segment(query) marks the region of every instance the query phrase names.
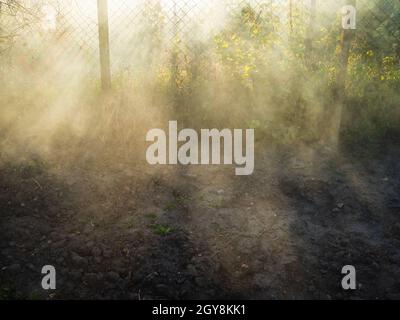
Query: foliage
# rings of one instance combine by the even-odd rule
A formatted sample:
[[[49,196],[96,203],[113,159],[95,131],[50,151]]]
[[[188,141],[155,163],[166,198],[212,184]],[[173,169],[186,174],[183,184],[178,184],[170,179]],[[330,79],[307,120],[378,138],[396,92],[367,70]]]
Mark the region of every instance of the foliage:
[[[325,135],[336,100],[334,92],[341,67],[339,58],[341,29],[340,1],[318,1],[317,13],[314,21],[309,6],[305,1],[258,1],[245,2],[231,10],[223,25],[207,38],[196,38],[191,34],[185,34],[181,26],[175,25],[172,37],[167,36],[171,22],[165,8],[157,1],[150,1],[145,4],[135,29],[127,33],[133,50],[124,52],[122,58],[131,64],[114,73],[114,88],[121,101],[113,114],[119,114],[118,124],[127,123],[131,116],[136,117],[139,103],[146,106],[141,114],[148,112],[148,119],[161,110],[170,117],[179,118],[193,127],[232,126],[256,128],[259,136],[284,143],[296,141],[316,142]],[[358,25],[349,55],[343,122],[344,137],[353,142],[374,140],[398,135],[400,126],[399,97],[400,79],[400,2],[392,0],[360,0],[358,4]],[[8,101],[16,101],[20,91],[29,92],[45,100],[56,101],[60,85],[66,84],[66,79],[58,76],[67,63],[52,55],[70,46],[70,42],[60,42],[57,37],[68,31],[71,25],[66,24],[52,35],[39,32],[24,38],[18,37],[9,30],[22,30],[40,18],[40,5],[47,1],[36,1],[36,6],[27,8],[22,1],[3,1],[0,13],[0,47],[8,49],[0,54],[0,58],[9,62],[2,64],[2,74],[11,75],[1,94],[8,97]],[[21,74],[35,76],[35,90],[27,90],[28,85]],[[80,63],[86,66],[88,59],[82,58],[87,50],[80,48]],[[27,93],[17,105],[28,104],[32,97]],[[91,77],[76,80],[93,82]],[[70,68],[68,77],[76,72],[74,68]],[[92,95],[97,91],[89,90],[85,95]],[[49,83],[44,93],[39,89]],[[149,105],[160,109],[150,111]],[[46,75],[40,75],[41,70],[46,70]],[[81,85],[70,85],[70,90]],[[48,46],[39,45],[45,41]],[[179,19],[175,15],[174,24]]]

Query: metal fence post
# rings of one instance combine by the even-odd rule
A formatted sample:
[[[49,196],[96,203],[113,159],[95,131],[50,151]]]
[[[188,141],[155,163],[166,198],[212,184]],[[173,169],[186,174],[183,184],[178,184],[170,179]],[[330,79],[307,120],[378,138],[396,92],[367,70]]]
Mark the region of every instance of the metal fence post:
[[[338,89],[340,90],[339,94],[344,94],[345,87],[346,83],[348,67],[348,63],[351,44],[354,36],[355,31],[351,29],[346,29],[342,28],[341,34],[340,47],[340,58],[338,74]],[[356,7],[356,0],[346,0],[346,4],[351,6]]]
[[[351,46],[351,44],[355,34],[355,30],[347,29],[342,27],[341,34],[339,63],[337,71],[336,80],[336,84],[334,94],[336,100],[336,104],[332,119],[333,120],[332,137],[331,137],[334,147],[337,148],[339,144],[340,135],[342,127],[343,114],[343,110],[345,105],[346,91],[346,85],[348,69],[348,65]],[[346,0],[345,3],[346,5],[350,5],[356,8],[356,0]]]
[[[111,77],[110,58],[109,35],[108,7],[108,0],[97,0],[98,14],[98,19],[99,41],[100,62],[101,74],[101,79],[102,87],[103,91],[108,91],[111,87]]]

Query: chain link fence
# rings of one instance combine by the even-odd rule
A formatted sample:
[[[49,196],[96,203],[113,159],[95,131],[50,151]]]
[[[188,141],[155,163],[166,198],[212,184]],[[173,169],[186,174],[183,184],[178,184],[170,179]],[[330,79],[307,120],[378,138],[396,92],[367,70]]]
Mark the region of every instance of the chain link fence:
[[[283,51],[288,47],[298,49],[307,55],[307,40],[313,41],[313,47],[330,51],[324,54],[335,56],[335,47],[327,47],[324,38],[331,37],[335,46],[335,38],[340,38],[341,26],[341,15],[340,10],[347,1],[337,0],[318,1],[308,0],[217,0],[108,0],[111,67],[113,77],[124,71],[142,72],[161,65],[173,66],[183,61],[187,62],[199,55],[211,55],[229,44],[225,43],[227,33],[232,38],[236,32],[248,32],[248,43],[263,33],[263,46],[270,45]],[[41,68],[45,71],[66,72],[72,77],[85,75],[94,78],[99,78],[99,45],[97,7],[97,0],[0,0],[0,53],[2,61],[7,61],[10,66],[24,66],[29,70]],[[382,50],[384,54],[399,53],[399,28],[394,21],[400,21],[400,6],[397,0],[358,0],[357,36],[363,43],[363,50]],[[240,30],[239,23],[248,27]],[[317,11],[314,18],[312,10]]]

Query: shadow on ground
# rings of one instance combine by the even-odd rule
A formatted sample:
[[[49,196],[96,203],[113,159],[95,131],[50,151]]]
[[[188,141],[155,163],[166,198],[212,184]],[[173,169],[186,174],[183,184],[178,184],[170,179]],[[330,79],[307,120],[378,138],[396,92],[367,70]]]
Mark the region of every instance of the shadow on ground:
[[[400,284],[396,277],[400,271],[400,251],[399,149],[395,146],[378,156],[371,155],[364,159],[346,152],[333,156],[323,150],[304,146],[300,149],[271,149],[257,156],[257,169],[252,177],[236,177],[231,167],[175,167],[157,168],[120,161],[101,162],[81,157],[57,166],[49,165],[33,155],[17,162],[2,160],[0,175],[0,269],[0,297],[4,299],[202,299],[230,298],[259,299],[295,299],[400,298]],[[341,267],[354,264],[358,272],[358,291],[346,292],[341,289]],[[49,263],[57,269],[57,290],[49,293],[41,289],[41,268]]]

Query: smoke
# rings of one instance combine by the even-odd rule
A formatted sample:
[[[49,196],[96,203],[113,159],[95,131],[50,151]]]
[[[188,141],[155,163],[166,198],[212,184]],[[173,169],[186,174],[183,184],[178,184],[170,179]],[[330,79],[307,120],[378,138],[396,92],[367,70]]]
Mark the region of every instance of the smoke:
[[[317,143],[332,132],[327,131],[336,102],[333,93],[338,69],[337,49],[340,32],[340,2],[329,1],[318,4],[316,20],[312,22],[310,3],[301,2],[275,1],[228,2],[155,0],[149,1],[109,1],[110,29],[110,42],[113,90],[106,95],[100,93],[96,1],[76,1],[40,1],[20,2],[23,7],[14,18],[1,11],[2,22],[17,30],[21,21],[20,16],[30,19],[10,41],[8,50],[1,53],[3,85],[0,89],[2,102],[1,121],[2,153],[18,154],[29,150],[44,157],[58,157],[60,149],[68,152],[73,159],[93,148],[99,156],[103,151],[112,155],[119,154],[144,160],[145,133],[152,128],[166,128],[169,120],[179,120],[183,127],[202,128],[255,128],[258,140],[281,143]],[[361,58],[357,60],[358,67],[366,66],[366,62]],[[311,35],[312,45],[306,45]]]

